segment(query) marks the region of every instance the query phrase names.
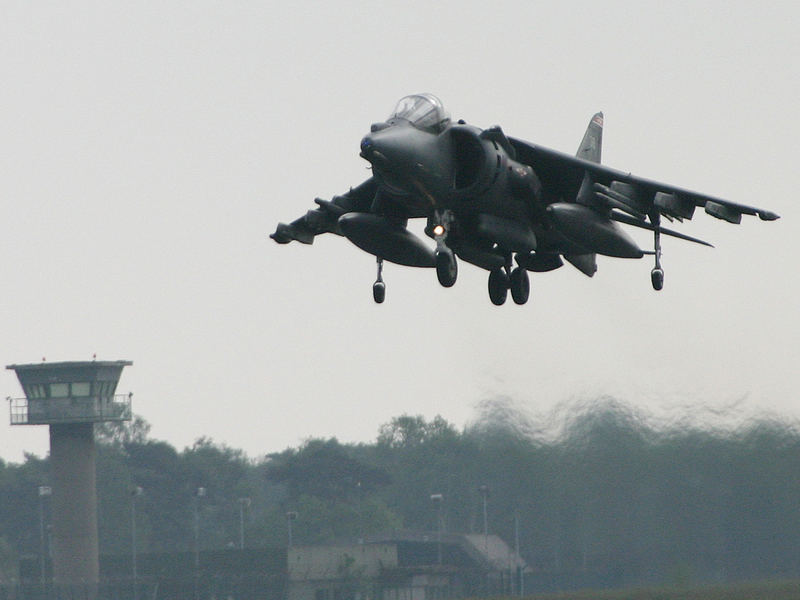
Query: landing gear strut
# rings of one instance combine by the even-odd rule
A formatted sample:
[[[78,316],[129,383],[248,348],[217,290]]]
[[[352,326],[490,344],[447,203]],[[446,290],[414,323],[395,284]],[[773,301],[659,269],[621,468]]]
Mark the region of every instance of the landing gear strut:
[[[382,278],[383,258],[377,257],[377,278],[373,286],[373,298],[376,303],[381,304],[385,300],[386,288]]]
[[[449,233],[455,222],[455,219],[451,211],[447,210],[437,211],[434,216],[435,222],[433,233],[437,247],[435,253],[435,263],[438,281],[444,287],[452,287],[455,283],[457,279],[457,262],[454,252],[447,246],[446,241]]]
[[[664,272],[660,264],[661,254],[660,231],[658,227],[658,223],[657,222],[654,230],[655,260],[655,266],[651,272],[651,282],[654,290],[659,291],[663,288],[664,280]]]

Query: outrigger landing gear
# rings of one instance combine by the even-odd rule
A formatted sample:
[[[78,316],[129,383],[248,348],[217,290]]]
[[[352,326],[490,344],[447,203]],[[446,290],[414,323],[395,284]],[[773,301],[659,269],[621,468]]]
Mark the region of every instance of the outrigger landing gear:
[[[373,286],[373,298],[375,302],[379,304],[383,303],[385,299],[386,287],[382,277],[383,259],[379,257],[377,259],[377,278]]]
[[[661,256],[660,229],[657,222],[654,230],[655,260],[655,266],[651,272],[651,282],[654,290],[659,291],[663,288],[664,280],[664,273],[660,262]]]

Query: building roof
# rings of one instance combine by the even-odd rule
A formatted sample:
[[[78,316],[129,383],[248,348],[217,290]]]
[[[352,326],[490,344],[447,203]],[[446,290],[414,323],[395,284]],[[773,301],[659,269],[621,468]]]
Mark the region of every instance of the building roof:
[[[485,536],[482,534],[464,534],[462,538],[470,548],[472,553],[477,553],[481,558],[485,562],[490,566],[490,570],[506,570],[511,569],[516,570],[517,568],[528,569],[527,563],[507,544],[499,536],[492,534]]]

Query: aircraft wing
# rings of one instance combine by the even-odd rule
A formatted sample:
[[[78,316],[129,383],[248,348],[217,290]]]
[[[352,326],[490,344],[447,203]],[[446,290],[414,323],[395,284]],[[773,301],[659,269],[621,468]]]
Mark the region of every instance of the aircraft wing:
[[[591,206],[609,209],[617,209],[641,221],[649,216],[651,222],[658,222],[660,216],[681,221],[692,218],[695,208],[701,207],[712,216],[733,223],[740,223],[742,215],[757,215],[760,219],[769,221],[778,219],[779,215],[766,210],[733,202],[640,177],[520,140],[509,138],[519,161],[531,166],[541,180],[545,203],[575,200]]]
[[[314,200],[318,207],[309,211],[304,215],[288,224],[279,223],[275,232],[270,235],[272,239],[281,244],[297,241],[306,244],[312,244],[315,236],[324,233],[331,233],[342,235],[338,225],[338,218],[349,211],[365,212],[369,210],[375,196],[378,185],[373,177],[363,183],[340,196],[335,196],[329,201],[318,198]]]

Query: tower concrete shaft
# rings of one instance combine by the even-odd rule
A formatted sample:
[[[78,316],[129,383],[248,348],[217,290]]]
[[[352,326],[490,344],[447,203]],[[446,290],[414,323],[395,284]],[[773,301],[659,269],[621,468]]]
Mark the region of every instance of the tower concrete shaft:
[[[99,577],[96,483],[96,455],[93,423],[50,424],[50,457],[53,482],[52,508],[53,514],[53,582],[56,587],[85,587],[88,591],[96,589]]]

